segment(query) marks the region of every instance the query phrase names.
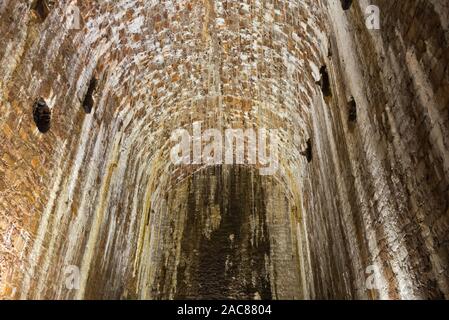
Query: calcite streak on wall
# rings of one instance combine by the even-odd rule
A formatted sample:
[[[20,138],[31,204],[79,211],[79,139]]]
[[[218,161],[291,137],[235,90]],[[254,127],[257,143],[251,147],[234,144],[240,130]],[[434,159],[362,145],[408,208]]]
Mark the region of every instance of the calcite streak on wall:
[[[447,236],[433,235],[428,223],[436,217],[448,221],[447,173],[443,166],[447,159],[447,143],[434,134],[440,130],[447,130],[447,122],[442,114],[433,117],[435,121],[445,124],[434,130],[426,109],[439,108],[447,115],[447,95],[436,95],[447,83],[447,60],[438,51],[431,52],[434,38],[442,39],[448,32],[438,23],[438,17],[430,3],[423,1],[409,1],[393,8],[390,1],[377,1],[382,13],[382,30],[369,32],[365,27],[363,17],[367,2],[363,2],[343,15],[338,1],[328,3],[330,21],[334,33],[332,39],[333,92],[337,93],[337,100],[325,117],[332,121],[318,132],[330,132],[328,137],[339,137],[332,153],[320,149],[318,154],[326,158],[331,153],[338,173],[343,170],[341,178],[319,178],[327,184],[337,182],[340,186],[352,191],[340,193],[336,208],[328,209],[338,213],[342,220],[342,235],[336,227],[331,228],[333,237],[344,237],[350,242],[353,234],[358,234],[359,259],[354,251],[355,245],[349,245],[351,252],[347,260],[349,268],[363,282],[366,265],[374,263],[381,268],[381,290],[372,292],[379,298],[414,298],[447,297],[447,272],[442,270],[441,265],[447,265],[447,247],[441,247],[434,242],[435,236],[439,242]],[[353,95],[357,103],[357,127],[351,127],[347,121],[346,105],[349,95]],[[423,101],[419,96],[432,81],[434,72],[443,72],[438,81],[431,84],[430,100]],[[419,67],[414,70],[407,67],[407,47],[417,54]],[[346,260],[337,250],[330,249],[337,263]],[[419,166],[428,174],[426,179],[414,174]],[[416,33],[418,24],[428,31],[426,35]],[[415,89],[411,86],[412,82],[425,85]],[[431,60],[435,67],[427,68],[423,67]],[[323,117],[317,116],[315,122],[321,125]],[[424,168],[433,167],[434,175]],[[316,137],[317,143],[327,139]],[[327,206],[330,200],[319,201]],[[441,46],[447,49],[447,43],[443,42]],[[311,179],[316,180],[319,175],[313,175]],[[335,176],[329,172],[325,177]],[[355,287],[364,287],[362,282]],[[321,278],[332,272],[328,271]]]

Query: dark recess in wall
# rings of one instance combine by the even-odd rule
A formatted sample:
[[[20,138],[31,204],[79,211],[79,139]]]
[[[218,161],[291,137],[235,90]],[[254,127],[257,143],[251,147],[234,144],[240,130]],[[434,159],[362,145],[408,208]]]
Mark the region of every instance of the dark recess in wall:
[[[94,77],[93,77],[90,82],[86,95],[83,101],[83,108],[84,110],[87,114],[91,113],[94,103],[94,101],[93,96],[96,90],[98,80]]]
[[[50,130],[51,122],[51,111],[50,109],[43,98],[40,98],[34,103],[33,108],[33,118],[36,125],[38,129],[41,133],[45,133],[49,131]]]
[[[31,8],[37,15],[43,22],[47,17],[50,11],[49,4],[48,0],[34,0],[31,6]]]
[[[306,143],[306,149],[300,152],[301,155],[305,156],[308,162],[310,163],[312,160],[312,143],[311,138],[309,138]]]

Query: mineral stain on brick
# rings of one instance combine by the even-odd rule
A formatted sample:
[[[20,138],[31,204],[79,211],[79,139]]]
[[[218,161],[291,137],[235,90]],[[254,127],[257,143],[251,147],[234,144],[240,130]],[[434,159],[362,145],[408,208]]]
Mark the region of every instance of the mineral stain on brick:
[[[354,97],[351,96],[348,102],[347,109],[348,107],[348,121],[351,122],[356,122],[357,118],[357,106]]]

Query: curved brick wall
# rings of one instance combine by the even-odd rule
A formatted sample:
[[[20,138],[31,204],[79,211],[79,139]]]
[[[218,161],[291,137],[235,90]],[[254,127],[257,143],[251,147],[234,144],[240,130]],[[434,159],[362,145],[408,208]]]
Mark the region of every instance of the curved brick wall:
[[[5,299],[24,298],[251,298],[447,298],[449,294],[448,268],[448,136],[448,9],[446,1],[372,1],[380,8],[381,30],[368,30],[364,22],[368,1],[356,1],[344,12],[340,1],[133,1],[15,1],[2,2],[0,28],[3,44],[0,48],[0,296]],[[203,129],[214,128],[222,132],[227,128],[275,129],[280,159],[274,175],[260,175],[260,165],[174,165],[170,159],[172,131],[183,128],[192,133],[192,124],[200,122]],[[33,104],[42,96],[51,110],[51,129],[46,133],[39,132],[33,120]],[[66,284],[68,266],[80,269],[79,290],[69,290]],[[68,20],[74,7],[80,9],[79,29]],[[375,288],[366,284],[371,270],[375,270]]]

